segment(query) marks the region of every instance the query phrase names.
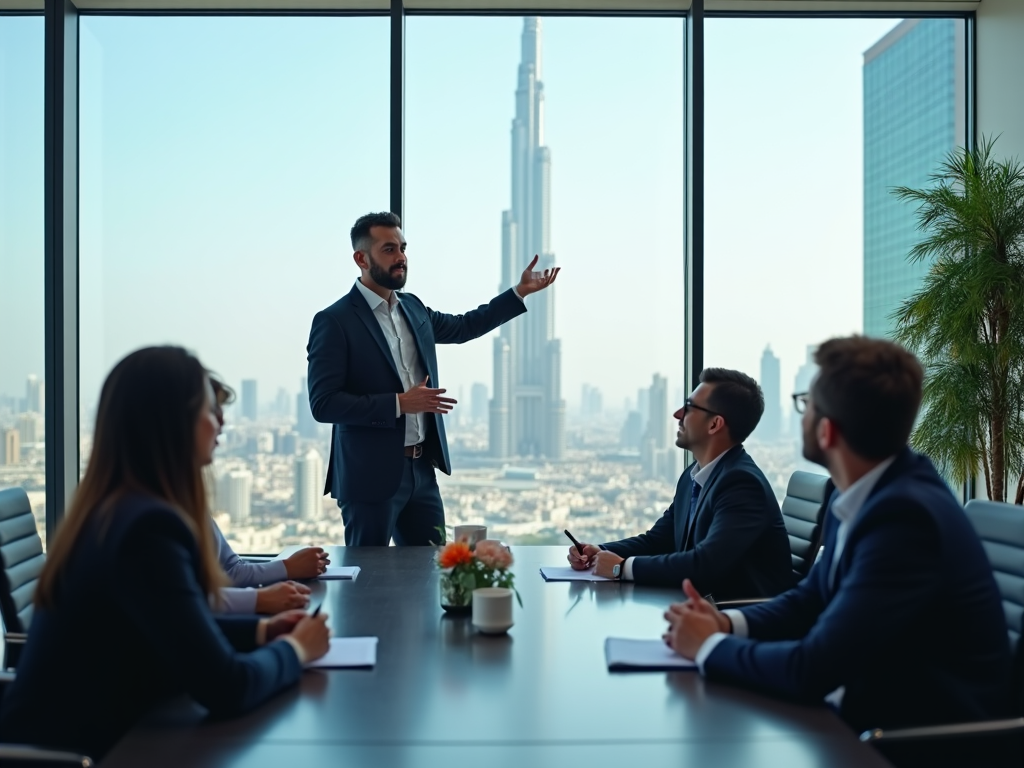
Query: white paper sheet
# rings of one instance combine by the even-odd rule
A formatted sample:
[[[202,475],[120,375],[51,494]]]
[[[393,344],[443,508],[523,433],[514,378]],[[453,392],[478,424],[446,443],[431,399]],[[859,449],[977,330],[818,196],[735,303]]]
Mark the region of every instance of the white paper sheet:
[[[575,570],[570,567],[541,567],[540,572],[543,578],[547,581],[592,581],[596,582],[613,581],[617,580],[596,575],[593,571],[593,569],[582,571]]]
[[[376,663],[378,637],[347,637],[347,638],[330,638],[330,647],[326,655],[316,660],[306,664],[306,668],[322,668],[333,669],[342,668],[373,667]]]
[[[608,637],[605,642],[605,653],[607,666],[610,671],[664,671],[697,669],[696,663],[679,656],[661,640],[642,640]]]
[[[320,580],[344,580],[355,579],[360,571],[360,566],[337,566],[329,565],[324,573],[317,578]]]

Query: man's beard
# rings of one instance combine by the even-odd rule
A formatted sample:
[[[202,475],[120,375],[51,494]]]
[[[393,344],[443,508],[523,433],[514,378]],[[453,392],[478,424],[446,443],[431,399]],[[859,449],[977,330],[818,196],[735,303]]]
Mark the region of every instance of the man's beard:
[[[408,272],[406,263],[405,269],[397,270],[393,273],[385,269],[375,262],[373,258],[368,255],[368,260],[370,265],[369,272],[371,277],[375,283],[384,288],[392,290],[399,290],[403,288],[406,283]]]
[[[803,441],[802,450],[802,454],[804,458],[823,467],[828,468],[826,454],[820,447],[817,440],[817,426],[820,419],[811,424],[810,429],[804,428],[802,436]]]

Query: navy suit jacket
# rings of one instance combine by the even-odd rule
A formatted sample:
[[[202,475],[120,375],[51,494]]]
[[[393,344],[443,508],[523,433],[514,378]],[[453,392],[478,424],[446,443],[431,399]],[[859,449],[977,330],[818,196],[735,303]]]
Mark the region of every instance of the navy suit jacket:
[[[198,581],[198,553],[195,538],[181,516],[159,500],[137,495],[119,501],[104,532],[96,523],[85,529],[60,577],[53,606],[35,612],[25,648],[19,660],[16,677],[5,692],[0,710],[0,741],[41,745],[72,750],[99,758],[154,705],[179,694],[188,694],[216,715],[232,715],[251,708],[299,678],[302,669],[292,645],[280,640],[255,649],[257,617],[214,617]]]
[[[928,459],[905,449],[881,477],[850,528],[830,589],[828,581],[839,522],[831,512],[826,517],[823,555],[797,587],[767,603],[743,609],[751,639],[728,635],[705,660],[704,671],[710,679],[733,681],[798,700],[819,702],[832,691],[845,685],[840,713],[857,731],[873,727],[892,728],[999,717],[1007,713],[1011,660],[1003,608],[989,562],[978,538],[960,506]]]
[[[716,600],[774,596],[792,586],[794,578],[788,537],[777,500],[766,478],[742,446],[735,446],[720,459],[703,489],[689,531],[684,530],[691,501],[691,464],[680,477],[673,503],[647,533],[601,546],[625,558],[634,557],[632,568],[634,582],[645,584],[677,587],[688,577],[702,594],[711,593]]]
[[[393,497],[401,480],[406,426],[406,416],[396,417],[396,394],[406,391],[377,318],[355,285],[349,293],[314,317],[308,345],[308,385],[312,414],[316,421],[333,424],[331,454],[324,492],[341,501],[377,502]],[[399,293],[400,305],[412,333],[423,368],[429,373],[431,387],[440,387],[435,345],[462,343],[479,337],[527,310],[524,304],[511,289],[476,309],[459,316],[441,313],[428,308],[413,294]],[[447,474],[452,474],[443,420],[432,414],[426,414],[425,457]]]

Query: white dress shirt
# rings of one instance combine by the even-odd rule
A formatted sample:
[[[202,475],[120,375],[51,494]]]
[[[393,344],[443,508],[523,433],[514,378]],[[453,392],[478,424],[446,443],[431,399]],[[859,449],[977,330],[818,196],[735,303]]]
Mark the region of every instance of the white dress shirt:
[[[830,511],[840,522],[837,533],[828,579],[830,589],[832,588],[837,565],[844,549],[849,529],[854,524],[871,492],[879,480],[895,459],[895,455],[883,461],[864,475],[836,497]],[[705,640],[694,659],[703,675],[704,663],[713,650],[727,635],[723,633],[715,633]],[[728,609],[722,612],[731,619],[732,627],[732,634],[742,637],[749,637],[749,627],[741,610]],[[838,708],[845,689],[841,687],[824,698]]]
[[[356,286],[367,302],[381,328],[404,387],[404,391],[408,391],[423,381],[427,374],[420,359],[415,341],[403,312],[397,309],[400,301],[397,291],[392,291],[389,300],[384,299],[364,285],[357,279]],[[426,435],[424,413],[411,413],[406,415],[405,446],[413,446],[423,442]],[[396,392],[396,419],[402,415],[400,402]],[[436,386],[436,382],[430,382],[429,386]]]
[[[710,461],[706,466],[702,467],[695,463],[691,471],[691,479],[701,486],[700,496],[698,496],[698,506],[700,498],[704,493],[704,488],[714,469],[721,459],[728,451],[727,449]],[[632,565],[634,557],[626,558],[623,564],[623,571],[622,580],[627,581],[633,581]],[[687,528],[695,522],[687,518],[686,524]],[[693,511],[696,512],[696,506]]]

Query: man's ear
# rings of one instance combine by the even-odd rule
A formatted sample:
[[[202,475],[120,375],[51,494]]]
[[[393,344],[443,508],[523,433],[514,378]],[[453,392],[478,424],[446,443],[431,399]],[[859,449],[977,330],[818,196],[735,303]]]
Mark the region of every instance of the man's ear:
[[[818,422],[816,429],[816,435],[819,447],[823,451],[831,449],[837,445],[839,434],[835,424],[827,417],[822,417]]]
[[[357,266],[364,270],[369,270],[369,265],[366,256],[362,251],[355,251],[353,254],[353,260]]]

